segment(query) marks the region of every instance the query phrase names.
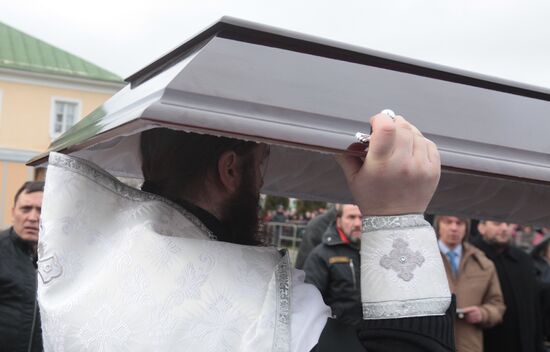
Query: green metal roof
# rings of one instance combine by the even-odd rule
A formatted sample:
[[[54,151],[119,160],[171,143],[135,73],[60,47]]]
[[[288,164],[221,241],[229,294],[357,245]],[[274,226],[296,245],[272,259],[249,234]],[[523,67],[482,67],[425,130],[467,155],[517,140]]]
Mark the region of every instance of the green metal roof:
[[[87,61],[20,31],[12,27],[0,22],[0,67],[33,72],[75,77],[94,80],[114,82],[122,82],[122,78],[117,75]]]

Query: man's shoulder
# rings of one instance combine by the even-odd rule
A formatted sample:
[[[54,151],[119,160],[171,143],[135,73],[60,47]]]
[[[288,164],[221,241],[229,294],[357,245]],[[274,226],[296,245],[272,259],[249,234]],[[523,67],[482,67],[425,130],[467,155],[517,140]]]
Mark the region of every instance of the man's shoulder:
[[[463,245],[464,251],[464,255],[468,255],[472,257],[473,259],[477,261],[483,270],[493,270],[495,267],[493,261],[488,258],[482,250],[471,244],[466,243]]]
[[[331,257],[338,256],[348,256],[346,257],[354,256],[355,252],[359,253],[358,249],[354,249],[348,244],[343,242],[338,233],[334,223],[328,227],[323,235],[322,242],[312,249],[308,257],[318,257],[328,263]]]
[[[10,240],[10,237],[11,227],[0,232],[0,244],[3,244]]]
[[[11,228],[8,228],[0,233],[0,260],[13,256],[14,250],[14,246],[10,233]]]
[[[322,237],[322,242],[321,244],[325,245],[327,247],[333,247],[337,246],[346,245],[342,239],[341,238],[336,227],[336,223],[331,223],[327,228]]]
[[[322,263],[325,263],[328,267],[328,258],[330,255],[325,249],[326,246],[322,243],[320,243],[311,250],[304,262],[303,269],[306,273],[309,271],[314,270],[316,271],[318,266]]]
[[[510,246],[509,249],[509,254],[519,262],[520,262],[526,265],[533,266],[534,266],[534,262],[532,257],[531,256],[520,249],[514,246]]]
[[[312,253],[318,256],[323,258],[325,261],[329,261],[330,257],[339,256],[354,257],[359,255],[359,250],[354,248],[348,244],[341,242],[340,243],[331,245],[324,243],[322,243],[315,247]]]
[[[339,253],[342,246],[329,245],[323,242],[318,245],[311,251],[310,256],[316,256],[321,258],[327,261],[329,257]]]
[[[310,254],[311,255],[319,256],[322,257],[326,255],[328,253],[332,251],[332,248],[324,243],[324,241],[313,248]]]
[[[336,219],[336,210],[332,209],[328,209],[325,213],[317,216],[308,222],[307,226],[308,228],[321,227],[325,227],[327,226]]]
[[[496,268],[497,264],[493,261],[497,258],[497,253],[484,241],[482,239],[478,239],[468,243],[472,249],[473,248],[479,251],[479,253],[483,254],[485,258],[486,258],[493,263]]]
[[[509,248],[510,253],[519,258],[526,259],[528,259],[530,262],[531,260],[531,256],[519,248],[513,245],[510,245]]]

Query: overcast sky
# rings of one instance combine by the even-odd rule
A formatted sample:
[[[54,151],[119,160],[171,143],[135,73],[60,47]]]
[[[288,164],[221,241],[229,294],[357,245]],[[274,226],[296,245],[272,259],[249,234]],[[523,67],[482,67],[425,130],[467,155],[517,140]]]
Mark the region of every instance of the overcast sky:
[[[224,15],[228,15],[395,54],[540,86],[550,88],[550,0],[342,0],[338,1],[282,0],[273,1],[247,0],[224,1],[218,0],[155,0],[151,1],[103,0],[42,0],[38,1],[20,0],[14,1],[0,0],[0,21],[8,24],[114,72],[125,78],[213,23]]]

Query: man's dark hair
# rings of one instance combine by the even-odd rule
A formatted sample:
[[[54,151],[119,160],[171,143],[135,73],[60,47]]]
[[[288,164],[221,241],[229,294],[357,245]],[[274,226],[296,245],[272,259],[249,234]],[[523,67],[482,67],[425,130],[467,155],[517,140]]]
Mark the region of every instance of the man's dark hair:
[[[258,234],[258,211],[259,193],[253,187],[254,181],[253,152],[258,143],[237,140],[228,138],[177,131],[161,128],[142,132],[141,139],[142,169],[144,178],[143,191],[157,194],[173,201],[185,207],[194,197],[200,197],[200,193],[204,188],[207,176],[217,171],[219,159],[222,153],[232,150],[238,155],[243,156],[242,170],[243,178],[238,190],[226,203],[226,216],[221,221],[227,232],[221,240],[238,244],[257,245],[261,243]]]
[[[465,231],[465,235],[462,242],[469,242],[471,224],[471,220],[467,218],[462,217],[453,215],[436,215],[434,216],[433,225],[436,235],[436,237],[439,238],[439,226],[440,222],[443,218],[448,216],[457,217],[460,221],[464,222],[466,226]]]
[[[178,131],[162,128],[158,128],[142,132],[141,137],[142,172],[144,179],[142,190],[160,195],[166,198],[173,200],[183,194],[192,195],[201,188],[206,177],[211,172],[217,170],[218,161],[222,153],[232,150],[239,155],[245,155],[250,154],[258,144],[254,142],[248,142],[229,138]]]
[[[14,205],[16,204],[20,194],[24,192],[28,194],[31,193],[40,192],[44,192],[44,181],[27,181],[19,188],[15,195],[14,200]]]
[[[343,204],[337,204],[335,205],[336,213],[336,218],[341,218],[343,215]]]

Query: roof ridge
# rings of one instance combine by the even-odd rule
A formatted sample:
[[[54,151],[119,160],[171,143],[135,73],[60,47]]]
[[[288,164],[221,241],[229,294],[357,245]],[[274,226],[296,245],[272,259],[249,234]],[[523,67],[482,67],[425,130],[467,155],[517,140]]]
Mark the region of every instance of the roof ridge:
[[[64,76],[69,76],[87,79],[112,82],[123,82],[121,77],[91,62],[26,33],[0,21],[0,67],[8,68],[18,70],[43,73]]]

